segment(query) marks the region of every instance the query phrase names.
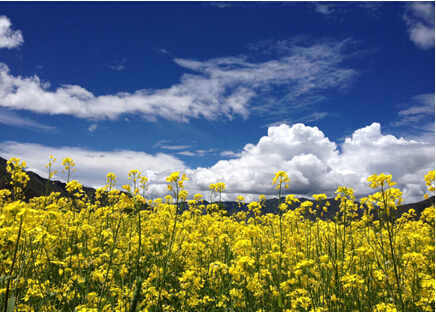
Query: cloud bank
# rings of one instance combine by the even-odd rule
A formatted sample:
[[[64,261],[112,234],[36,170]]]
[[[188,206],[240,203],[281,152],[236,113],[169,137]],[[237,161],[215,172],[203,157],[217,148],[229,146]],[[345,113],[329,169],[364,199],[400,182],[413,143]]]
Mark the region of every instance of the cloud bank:
[[[143,174],[151,179],[155,184],[150,189],[150,195],[157,197],[163,195],[166,188],[165,183],[165,177],[174,171],[187,169],[184,162],[170,155],[159,153],[152,155],[142,152],[126,150],[102,151],[91,150],[75,147],[51,147],[38,144],[8,141],[0,143],[0,153],[1,157],[8,159],[12,157],[19,157],[27,163],[28,169],[46,178],[48,173],[45,167],[51,154],[57,159],[53,166],[53,170],[59,171],[52,180],[59,180],[65,182],[66,175],[62,173],[62,158],[69,157],[75,161],[77,172],[72,176],[84,185],[97,188],[106,186],[106,175],[111,172],[116,174],[118,183],[116,188],[121,189],[122,185],[130,183],[127,177],[129,170],[135,169],[140,170]],[[162,182],[159,178],[163,178]]]
[[[320,129],[299,123],[291,126],[285,124],[269,127],[267,135],[260,138],[257,144],[246,144],[242,151],[234,159],[218,161],[215,165],[209,168],[189,168],[176,157],[161,153],[150,155],[142,152],[126,151],[94,151],[69,147],[53,148],[36,144],[26,144],[14,142],[0,142],[0,155],[5,158],[20,157],[27,162],[30,170],[46,176],[44,165],[52,154],[59,160],[55,167],[61,173],[61,159],[68,156],[75,160],[77,169],[76,178],[85,185],[97,187],[104,186],[106,174],[112,171],[117,175],[118,189],[124,184],[128,184],[127,174],[130,169],[137,169],[150,178],[149,194],[150,199],[167,195],[165,178],[173,171],[184,171],[190,179],[185,184],[192,198],[197,192],[208,198],[210,183],[226,182],[225,200],[234,200],[238,194],[245,196],[247,200],[256,200],[259,195],[278,196],[272,185],[272,179],[278,170],[288,171],[291,181],[288,192],[300,196],[309,197],[316,193],[325,193],[332,198],[339,185],[353,188],[358,196],[365,196],[372,192],[367,181],[368,176],[377,173],[391,174],[404,194],[406,202],[419,202],[426,191],[424,175],[435,168],[435,149],[434,144],[399,138],[389,134],[382,135],[380,124],[375,123],[357,130],[340,145],[340,152],[337,143],[330,141]],[[62,179],[59,172],[57,178]]]
[[[219,118],[232,119],[236,117],[247,118],[251,112],[271,113],[270,105],[278,101],[286,101],[288,109],[297,109],[315,102],[321,90],[344,89],[358,75],[357,71],[344,65],[354,41],[348,39],[340,42],[325,40],[309,44],[300,37],[275,43],[259,54],[270,59],[265,61],[256,61],[256,56],[244,56],[219,58],[203,61],[184,59],[174,59],[175,63],[193,72],[184,74],[179,83],[167,89],[151,90],[145,89],[130,93],[121,92],[116,94],[97,96],[78,85],[63,85],[52,91],[49,83],[43,83],[37,75],[29,77],[13,76],[6,64],[0,62],[0,106],[16,110],[26,110],[38,113],[56,115],[61,114],[70,115],[80,118],[99,120],[109,119],[114,120],[125,114],[138,114],[151,121],[159,117],[164,119],[188,122],[190,118],[205,118],[211,120]],[[270,91],[279,88],[284,88],[276,98],[272,99]]]
[[[198,189],[204,189],[211,183],[222,181],[227,183],[228,189],[235,193],[276,195],[276,191],[272,186],[272,178],[277,171],[282,170],[287,171],[292,182],[289,186],[289,192],[295,194],[308,197],[319,191],[333,197],[338,186],[345,186],[354,188],[358,196],[364,196],[371,192],[366,181],[367,177],[375,173],[393,174],[393,179],[399,182],[399,187],[404,190],[405,198],[409,201],[420,201],[426,189],[423,178],[430,170],[434,170],[434,145],[381,134],[381,126],[377,122],[369,126],[355,131],[351,138],[347,138],[341,145],[341,154],[336,143],[331,141],[316,127],[309,127],[302,124],[296,124],[291,127],[285,124],[275,127],[269,127],[267,136],[262,137],[256,145],[247,144],[238,159],[222,160],[210,168],[199,168],[188,172]]]

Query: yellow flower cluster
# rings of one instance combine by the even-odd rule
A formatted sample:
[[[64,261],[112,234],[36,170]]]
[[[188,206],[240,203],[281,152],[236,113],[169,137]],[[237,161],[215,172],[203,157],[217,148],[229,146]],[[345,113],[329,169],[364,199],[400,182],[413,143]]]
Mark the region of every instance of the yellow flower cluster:
[[[290,181],[290,180],[287,173],[283,171],[278,171],[273,179],[273,185],[276,185],[276,189],[281,189],[283,183],[291,182]],[[288,188],[288,184],[285,184],[284,187],[287,188]]]
[[[422,220],[414,221],[412,211],[397,220],[390,217],[400,201],[401,193],[392,188],[392,179],[384,175],[372,175],[367,181],[380,192],[363,199],[361,207],[356,206],[353,189],[339,186],[336,200],[340,201],[340,213],[332,222],[305,218],[306,213],[329,213],[325,194],[315,194],[316,207],[304,201],[298,210],[291,207],[299,200],[288,194],[277,215],[261,213],[265,200],[264,196],[247,206],[256,216],[248,219],[246,212],[230,217],[216,212],[207,213],[199,193],[190,201],[182,183],[188,178],[176,171],[167,178],[168,187],[177,203],[172,202],[173,197],[148,201],[139,192],[138,182],[145,192],[148,179],[141,179],[140,172],[132,170],[129,174],[133,187],[124,187],[129,193],[121,193],[115,189],[116,175],[109,174],[106,188],[97,190],[95,197],[81,196],[82,185],[74,180],[67,184],[70,198],[60,198],[58,193],[24,202],[7,198],[13,195],[0,191],[0,307],[20,311],[297,311],[433,311],[435,307],[435,252],[434,209],[424,211]],[[279,186],[289,182],[286,172],[279,172],[272,183]],[[355,215],[356,209],[366,209],[361,220]],[[373,222],[369,207],[378,213],[379,218]],[[239,204],[245,200],[238,197]],[[225,184],[217,189],[224,190]]]
[[[26,166],[26,162],[22,161],[20,165],[20,158],[16,158],[14,157],[7,161],[6,171],[11,175],[11,179],[10,183],[13,187],[13,195],[15,199],[24,199],[23,190],[25,189],[30,178],[28,176],[23,170]]]
[[[431,171],[426,175],[425,176],[426,186],[428,186],[428,190],[431,192],[435,193],[435,171]],[[428,199],[428,194],[426,194],[425,193],[424,198]]]
[[[77,171],[75,170],[77,169],[73,168],[75,165],[74,160],[70,158],[67,157],[62,160],[62,165],[63,165],[65,169],[61,172],[67,174],[67,178],[66,179],[67,183],[69,182],[73,172]],[[53,158],[51,157],[50,157],[51,159]],[[49,164],[50,166],[50,161]]]

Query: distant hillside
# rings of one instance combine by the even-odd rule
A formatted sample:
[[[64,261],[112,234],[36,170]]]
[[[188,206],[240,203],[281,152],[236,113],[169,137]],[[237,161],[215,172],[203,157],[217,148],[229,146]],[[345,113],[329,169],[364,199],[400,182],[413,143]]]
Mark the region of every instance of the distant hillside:
[[[416,215],[415,220],[419,220],[421,214],[424,209],[430,207],[435,201],[435,196],[433,196],[428,199],[415,203],[410,204],[406,204],[398,207],[397,213],[397,217],[401,216],[402,213],[407,212],[411,209],[415,209]],[[337,201],[333,198],[329,198],[329,199],[321,201],[321,205],[323,208],[327,201],[331,204],[328,208],[328,213],[324,212],[324,216],[320,218],[323,220],[332,219],[331,216],[335,216],[336,213],[340,211],[339,205],[341,201]],[[273,199],[270,199],[265,201],[265,206],[262,210],[262,214],[272,213],[274,214],[278,213],[278,205],[279,201],[277,197]],[[229,214],[232,214],[237,206],[237,202],[224,202],[225,207]],[[307,200],[313,202],[313,207],[317,206],[318,202],[312,199],[303,198],[299,198],[300,202],[295,203],[295,208],[299,208],[301,203]],[[236,210],[238,211],[248,211],[247,205],[242,205],[241,209]],[[358,209],[357,212],[360,218],[363,214],[363,209]],[[360,203],[357,200],[356,202],[359,208],[360,207]],[[285,197],[282,198],[282,204],[285,200]],[[316,216],[312,216],[312,220],[314,220]],[[374,217],[374,220],[377,220],[377,217]]]
[[[46,185],[47,179],[43,178],[37,174],[31,171],[26,171],[30,179],[25,190],[24,189],[25,200],[27,201],[33,197],[37,197],[45,195]],[[0,157],[0,189],[8,189],[12,191],[12,187],[9,182],[11,178],[9,173],[6,170],[7,160]],[[60,192],[62,197],[67,197],[68,195],[66,188],[66,183],[59,181],[50,181],[50,192]],[[95,189],[93,188],[83,186],[83,189],[88,196],[95,194]]]
[[[28,170],[27,173],[30,179],[25,190],[25,196],[27,201],[32,198],[45,195],[45,187],[47,179],[41,177],[37,174]],[[431,197],[432,198],[415,203],[403,205],[398,208],[398,216],[412,208],[415,209],[417,215],[416,220],[420,217],[422,212],[425,208],[430,207],[435,201],[435,196]],[[7,189],[12,190],[12,187],[9,183],[10,179],[10,175],[6,170],[7,161],[0,157],[0,189]],[[326,201],[329,201],[328,213],[324,213],[322,219],[326,220],[331,218],[330,215],[334,216],[339,210],[339,201],[336,201],[332,198],[322,201],[322,206],[324,206]],[[267,200],[266,199],[265,206],[262,211],[262,214],[273,213],[273,214],[278,213],[278,206],[279,200],[276,198]],[[238,203],[234,201],[222,202],[230,215],[239,211],[248,211],[247,205],[242,205],[240,209],[235,209],[238,205]],[[58,181],[51,181],[51,191],[59,192],[65,197],[69,195],[66,191],[66,183]],[[83,189],[91,199],[95,193],[95,188],[83,187]],[[314,202],[313,207],[315,207],[318,203],[313,200],[299,197],[300,203],[295,203],[295,208],[299,207],[301,202],[308,200]],[[360,208],[357,212],[360,217],[363,212]],[[283,197],[281,202],[284,202],[285,197]],[[207,200],[203,204],[208,205]]]

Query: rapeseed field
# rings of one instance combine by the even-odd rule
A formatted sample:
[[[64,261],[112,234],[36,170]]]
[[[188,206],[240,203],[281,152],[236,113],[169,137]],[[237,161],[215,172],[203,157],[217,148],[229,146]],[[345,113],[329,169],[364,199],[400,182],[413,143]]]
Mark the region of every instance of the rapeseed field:
[[[179,172],[174,172],[167,178],[169,195],[162,199],[146,200],[148,179],[135,169],[129,172],[130,185],[123,186],[124,193],[115,189],[116,175],[108,173],[106,187],[97,190],[94,196],[86,196],[79,181],[69,179],[76,168],[73,159],[65,158],[62,163],[67,180],[68,198],[49,190],[55,159],[51,156],[47,168],[49,172],[46,195],[25,202],[23,192],[29,179],[23,169],[26,165],[15,157],[8,161],[7,169],[11,176],[12,191],[0,189],[0,310],[9,311],[231,311],[314,311],[435,311],[435,212],[434,205],[423,212],[420,220],[415,221],[413,209],[396,218],[396,212],[402,201],[402,192],[394,187],[391,175],[375,174],[368,178],[369,191],[374,192],[356,205],[353,188],[338,187],[335,200],[340,201],[340,212],[329,221],[320,220],[321,214],[329,214],[329,205],[320,203],[328,197],[323,194],[313,194],[318,206],[306,201],[297,208],[292,207],[299,200],[290,194],[278,204],[277,214],[261,214],[265,196],[248,204],[250,214],[241,211],[229,216],[221,211],[218,204],[203,205],[202,195],[197,194],[189,199],[183,183],[189,178]],[[286,172],[280,171],[271,179],[279,197],[290,182]],[[435,192],[435,170],[424,176],[429,192]],[[225,191],[225,183],[211,184],[211,194],[220,194]],[[363,217],[357,218],[357,209],[364,209]],[[309,215],[319,217],[310,222]],[[241,204],[244,200],[240,195],[237,199]]]

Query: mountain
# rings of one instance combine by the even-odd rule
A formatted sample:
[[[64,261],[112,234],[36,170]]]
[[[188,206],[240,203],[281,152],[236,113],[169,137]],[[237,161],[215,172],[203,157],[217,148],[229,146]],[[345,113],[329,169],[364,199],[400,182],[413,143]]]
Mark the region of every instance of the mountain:
[[[24,193],[27,201],[32,198],[45,195],[45,191],[47,179],[43,178],[34,172],[26,171],[30,179]],[[416,210],[416,221],[420,218],[422,211],[426,208],[431,206],[435,201],[435,195],[430,198],[416,203],[401,205],[403,206],[398,207],[397,216],[398,216],[412,208]],[[10,175],[6,170],[7,161],[3,158],[0,157],[0,189],[7,189],[12,190],[12,187],[9,183],[10,179]],[[323,220],[330,219],[340,210],[339,206],[340,202],[330,198],[321,202],[321,207],[324,207],[326,201],[329,201],[328,213],[324,213]],[[243,211],[248,212],[248,208],[247,204],[243,204],[240,208],[236,209],[238,207],[238,203],[234,201],[228,201],[222,203],[229,216],[235,212]],[[262,214],[272,213],[274,214],[278,213],[278,206],[279,202],[278,198],[274,198],[265,201],[265,206],[262,210]],[[62,197],[67,197],[66,183],[59,181],[50,181],[50,191],[60,192]],[[93,198],[96,190],[93,188],[83,186],[83,189],[89,198]],[[295,208],[299,208],[301,203],[307,200],[313,202],[313,208],[319,203],[312,199],[300,198],[299,197],[300,203],[295,203]],[[358,209],[357,213],[362,217],[363,209]],[[281,200],[282,204],[285,200],[284,196]],[[207,205],[208,201],[204,201],[203,204]],[[375,215],[374,220],[378,219]],[[359,202],[356,202],[360,208]],[[312,220],[316,217],[312,216]]]
[[[45,195],[47,179],[43,178],[37,174],[31,171],[25,171],[30,178],[24,191],[25,201],[27,201],[32,198],[41,196]],[[0,190],[5,189],[12,190],[12,185],[10,185],[11,178],[10,175],[6,170],[7,160],[1,157],[0,158]],[[50,181],[50,192],[60,192],[62,197],[67,197],[68,193],[66,190],[66,183],[59,181]],[[93,188],[83,186],[83,189],[86,194],[93,197],[95,193],[95,189]]]
[[[419,220],[420,217],[423,210],[431,206],[435,203],[435,195],[422,201],[415,203],[407,204],[397,207],[396,217],[400,217],[403,213],[407,212],[411,209],[415,209],[416,215],[414,220]],[[332,198],[321,201],[321,207],[324,207],[327,201],[330,203],[327,213],[325,211],[321,219],[324,220],[331,220],[340,210],[340,201],[337,201]],[[265,201],[265,207],[262,208],[262,213],[261,215],[269,213],[277,214],[279,210],[278,211],[278,206],[279,202],[278,198],[274,198]],[[238,205],[238,202],[223,202],[225,208],[229,214],[233,213]],[[302,197],[304,198],[299,198],[300,202],[295,203],[294,206],[295,208],[299,208],[302,202],[309,201],[313,203],[313,209],[319,203],[313,199],[309,199]],[[235,210],[238,211],[243,211],[248,212],[248,207],[246,203],[240,207],[242,208]],[[358,209],[356,212],[360,218],[363,214],[364,210],[362,209]],[[316,216],[311,215],[311,220],[315,220]],[[360,201],[355,201],[355,202],[360,208]],[[379,216],[374,216],[373,220],[377,220]],[[285,197],[282,197],[281,202],[285,202]],[[364,207],[366,208],[366,204]]]

